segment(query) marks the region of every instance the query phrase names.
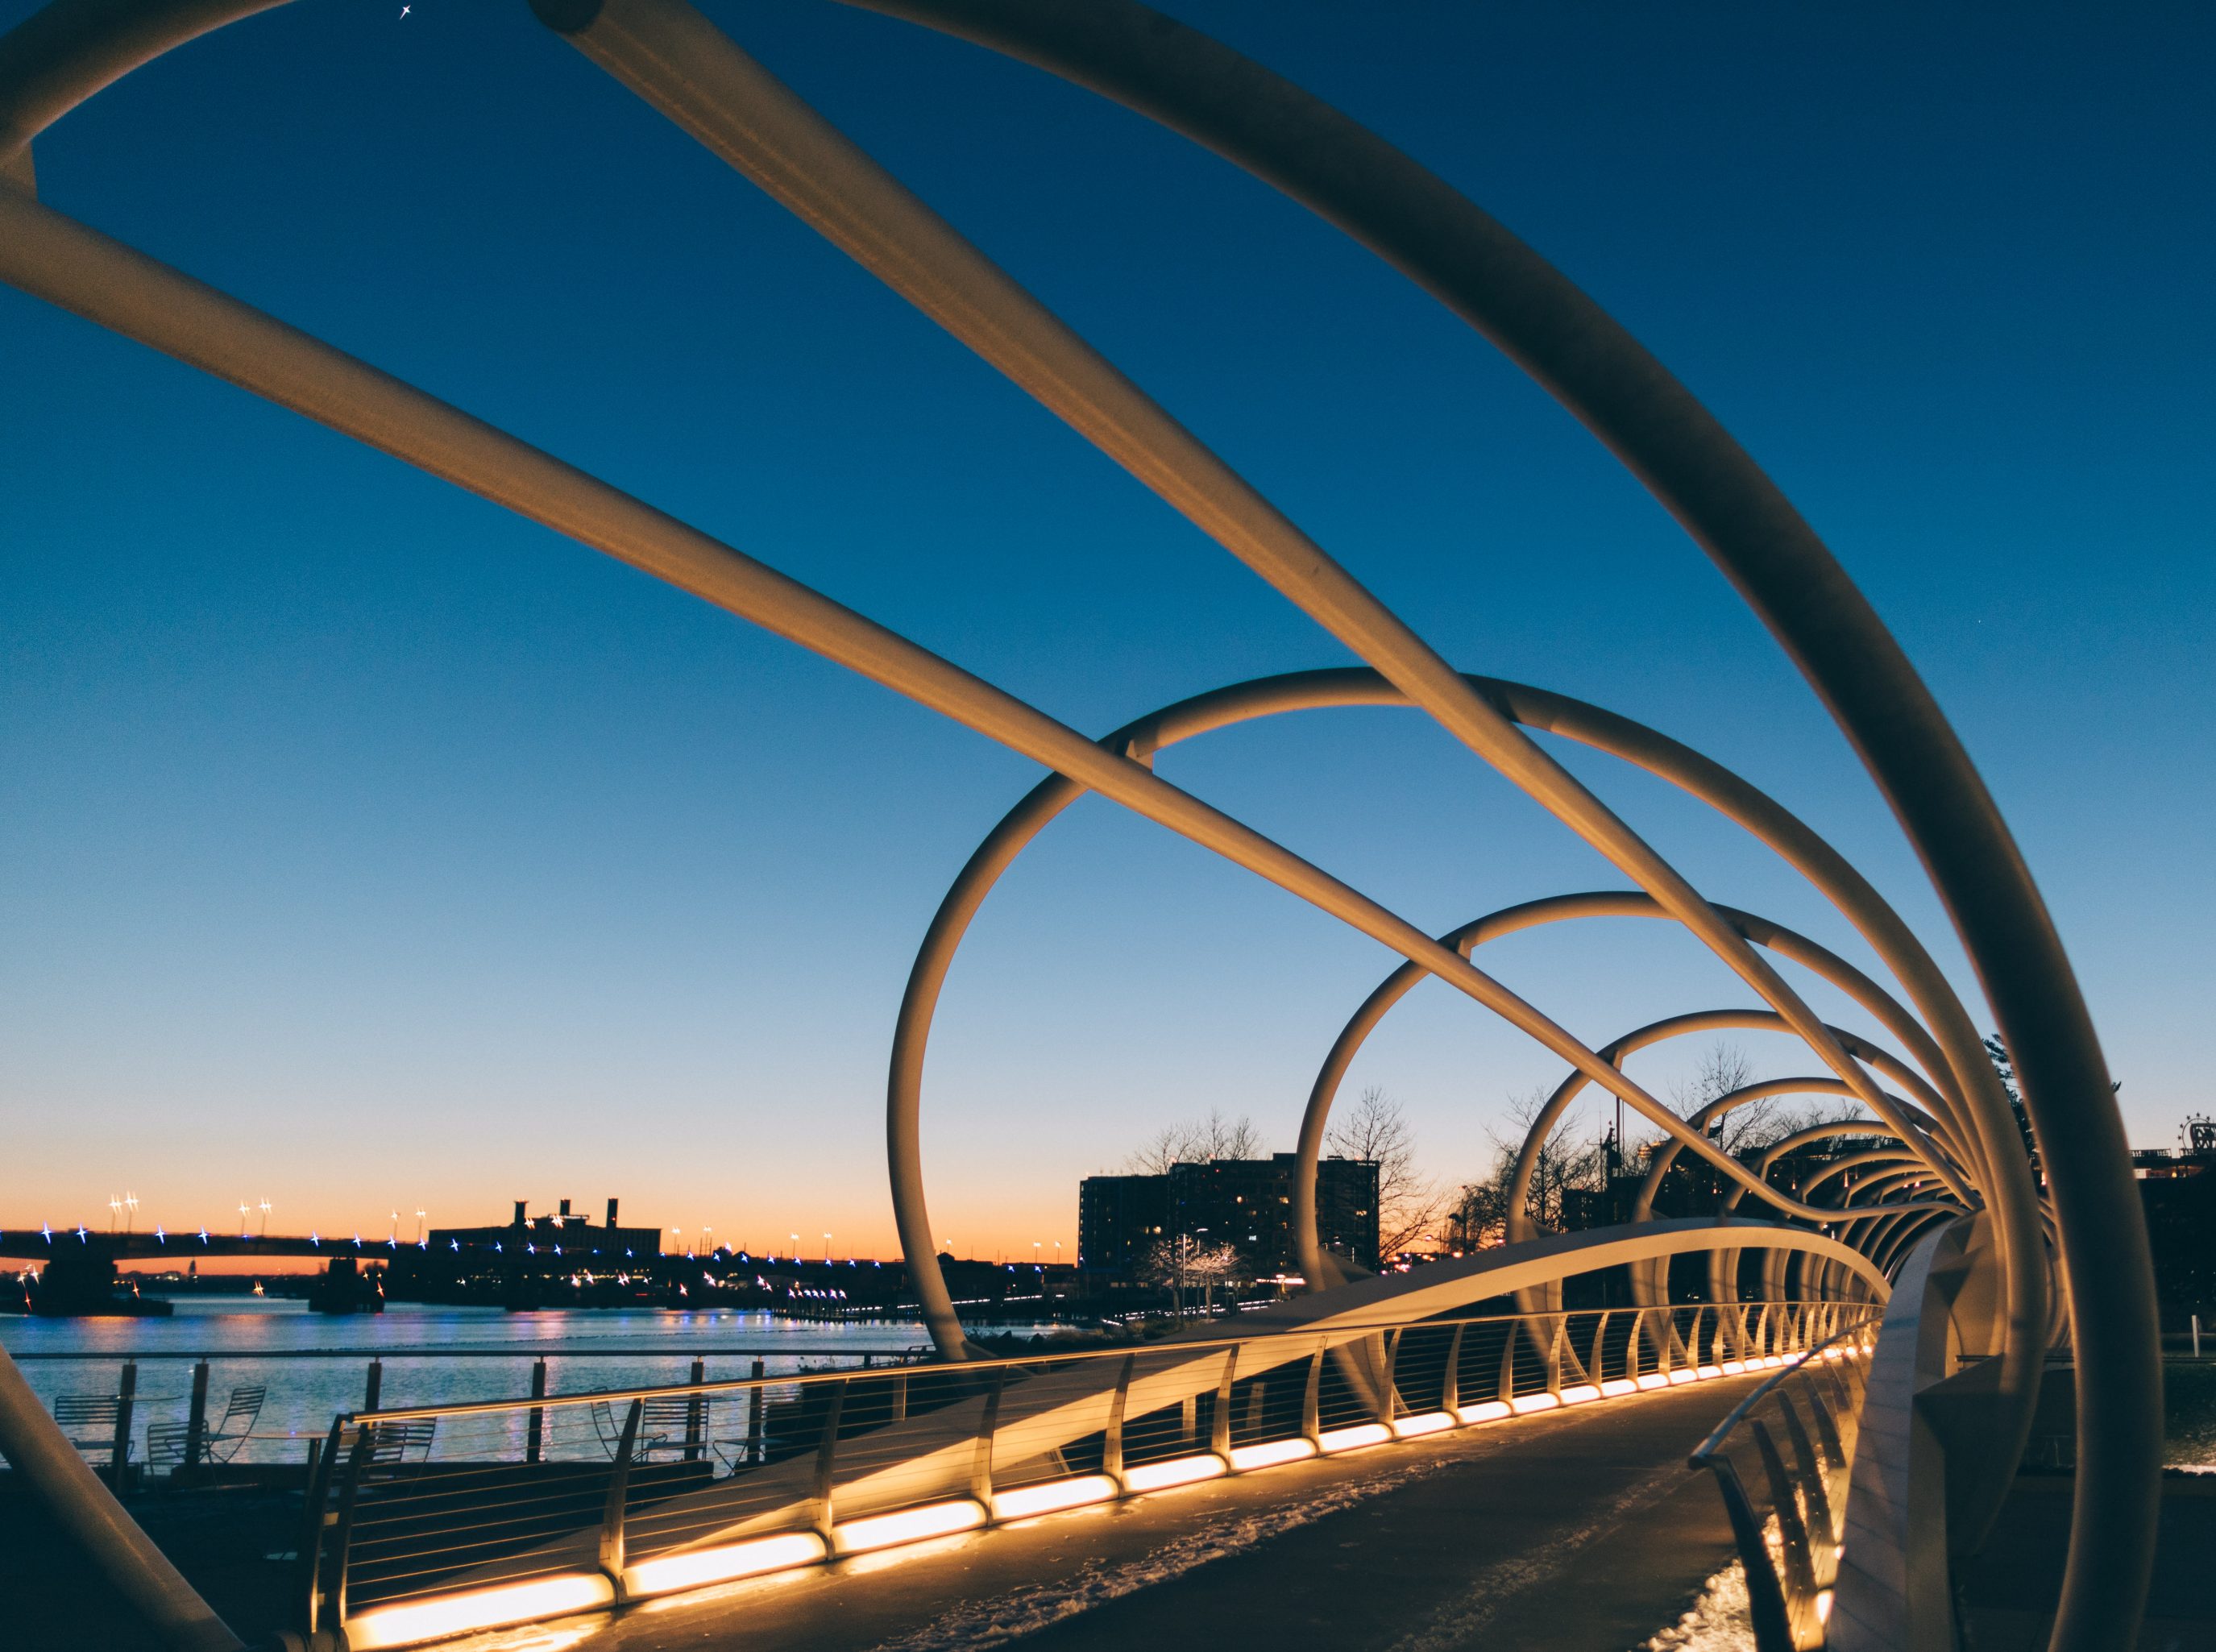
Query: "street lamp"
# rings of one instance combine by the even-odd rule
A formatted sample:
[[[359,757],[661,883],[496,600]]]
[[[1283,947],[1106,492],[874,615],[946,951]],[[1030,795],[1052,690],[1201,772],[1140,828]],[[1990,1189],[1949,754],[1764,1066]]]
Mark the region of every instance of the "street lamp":
[[[830,1232],[825,1232],[822,1236],[825,1246],[824,1259],[827,1267],[830,1265],[832,1259],[831,1248],[833,1236]]]

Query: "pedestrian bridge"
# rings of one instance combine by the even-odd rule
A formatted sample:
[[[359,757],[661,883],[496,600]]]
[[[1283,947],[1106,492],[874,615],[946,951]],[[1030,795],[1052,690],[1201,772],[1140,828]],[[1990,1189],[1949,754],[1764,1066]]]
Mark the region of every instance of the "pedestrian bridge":
[[[1687,1452],[1713,1478],[1745,1556],[1762,1649],[1950,1646],[1957,1578],[1989,1540],[2022,1458],[2049,1353],[2074,1361],[2077,1471],[2052,1652],[2101,1652],[2131,1643],[2145,1600],[2158,1503],[2161,1396],[2152,1277],[2121,1119],[2090,1019],[2028,867],[1960,741],[1897,642],[1792,504],[1684,385],[1540,255],[1413,159],[1249,59],[1131,0],[851,0],[1031,65],[1204,146],[1352,238],[1502,350],[1625,463],[1745,600],[1825,707],[1899,823],[1978,982],[1967,999],[1899,912],[1826,838],[1742,775],[1631,717],[1554,691],[1459,670],[1191,431],[685,0],[534,0],[515,7],[520,50],[573,48],[608,76],[602,108],[634,96],[907,299],[1308,615],[1357,665],[1222,684],[1094,738],[690,524],[65,213],[39,198],[37,155],[69,140],[68,113],[144,64],[282,0],[51,0],[0,41],[0,280],[440,478],[823,656],[1037,762],[1046,773],[962,867],[925,934],[892,1031],[885,1164],[902,1248],[939,1360],[911,1371],[338,1418],[309,1492],[294,1643],[399,1645],[488,1621],[555,1616],[1066,1508],[1453,1433],[1714,1382],[1750,1388]],[[964,932],[1002,873],[1065,807],[1093,792],[1244,869],[1383,947],[1392,970],[1329,1040],[1300,1122],[1304,1178],[1291,1216],[1308,1295],[1218,1335],[1009,1362],[978,1358],[938,1270],[924,1175],[925,1056],[939,994]],[[1248,720],[1357,706],[1424,714],[1608,862],[1627,886],[1555,894],[1440,928],[1394,910],[1156,772],[1175,744]],[[1389,1280],[1354,1280],[1317,1238],[1312,1171],[1339,1084],[1361,1042],[1414,983],[1431,978],[1533,1040],[1565,1069],[1514,1164],[1499,1250]],[[1539,924],[1665,921],[1727,967],[1748,1001],[1678,1012],[1606,1038],[1579,1033],[1479,965],[1492,940]],[[0,1453],[167,1644],[230,1652],[241,1643],[85,1466],[0,1356]],[[1797,872],[1875,975],[1817,939],[1707,896],[1564,764],[1543,734],[1665,780]],[[1551,1131],[1586,1093],[1615,1097],[1663,1138],[1632,1223],[1588,1235],[1544,1233],[1530,1199]],[[1749,1084],[1683,1118],[1636,1076],[1640,1051],[1723,1027],[1789,1034],[1813,1070]],[[1787,1092],[1842,1099],[1856,1114],[1741,1158],[1710,1133],[1730,1109]],[[1712,1220],[1653,1222],[1654,1183],[1681,1155],[1733,1190]],[[1618,1270],[1629,1307],[1570,1312],[1564,1280]],[[1708,1259],[1698,1301],[1672,1299],[1671,1256]],[[1997,1027],[2022,1088],[2020,1114],[1981,1042]],[[1816,1013],[1804,977],[1851,1006],[1852,1027]]]

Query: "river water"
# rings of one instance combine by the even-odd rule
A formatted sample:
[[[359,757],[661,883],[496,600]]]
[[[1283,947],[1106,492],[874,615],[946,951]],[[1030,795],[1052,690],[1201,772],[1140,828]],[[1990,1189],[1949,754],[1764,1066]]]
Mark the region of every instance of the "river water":
[[[194,1361],[209,1360],[209,1422],[220,1419],[233,1386],[263,1384],[268,1395],[239,1460],[299,1461],[307,1438],[323,1438],[335,1415],[363,1408],[369,1361],[380,1359],[383,1409],[527,1397],[534,1360],[546,1359],[550,1395],[686,1382],[694,1357],[705,1357],[709,1381],[748,1377],[758,1354],[770,1376],[920,1348],[928,1339],[920,1322],[791,1320],[764,1313],[639,1310],[509,1311],[497,1308],[392,1304],[381,1315],[334,1317],[312,1314],[298,1300],[205,1295],[176,1298],[172,1318],[0,1319],[0,1340],[45,1403],[65,1394],[114,1395],[124,1361],[136,1361],[138,1426],[187,1417]]]

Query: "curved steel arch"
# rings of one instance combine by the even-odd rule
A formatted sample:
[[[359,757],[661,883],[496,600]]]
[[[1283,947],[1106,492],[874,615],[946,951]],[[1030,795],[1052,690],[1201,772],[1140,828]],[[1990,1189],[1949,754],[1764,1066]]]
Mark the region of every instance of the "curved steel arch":
[[[1103,91],[1218,150],[1350,231],[1479,326],[1600,435],[1690,530],[1794,656],[1892,803],[1963,938],[2025,1078],[2026,1102],[2047,1156],[2078,1348],[2081,1454],[2071,1552],[2053,1644],[2076,1648],[2133,1629],[2144,1597],[2158,1449],[2151,1268],[2133,1209],[2127,1156],[2096,1040],[2062,948],[2014,843],[1951,730],[1891,638],[1792,508],[1690,396],[1568,282],[1455,192],[1363,129],[1221,46],[1123,0],[1099,0],[1081,12],[988,0],[868,0],[869,4],[980,40]],[[1751,982],[1783,986],[1677,876],[1573,785],[1545,798],[1649,875],[1634,877]],[[1444,668],[1387,613],[1378,647],[1433,697],[1416,696],[1484,755],[1525,764],[1534,756],[1439,675]],[[1991,1076],[1965,1063],[1957,1025],[1934,1020],[1988,1141],[1997,1185],[2029,1180],[2019,1154],[2000,1154]],[[1361,590],[1320,563],[1278,570],[1281,587],[1328,625],[1374,626],[1383,611],[1317,612]],[[2010,1325],[2020,1326],[2031,1288],[2030,1202],[2001,1195]],[[8,230],[45,238],[13,272],[40,292],[36,264],[58,250],[52,225],[8,210]],[[1008,738],[1010,706],[970,705],[965,720]],[[821,646],[840,628],[817,625],[811,645],[858,667],[871,650]],[[963,695],[942,678],[925,700],[960,718]],[[871,672],[896,687],[913,656]],[[1517,778],[1548,786],[1565,778],[1542,766]],[[652,533],[626,557],[652,566]],[[637,0],[624,7],[649,15],[676,9]],[[1479,984],[1448,965],[1448,977],[1468,991]],[[1179,829],[1216,823],[1187,813]],[[2004,1369],[2022,1372],[2015,1341]],[[539,475],[543,496],[562,478]]]
[[[1081,781],[1057,773],[1039,782],[989,832],[950,886],[920,943],[896,1020],[888,1081],[888,1159],[896,1221],[927,1325],[943,1353],[957,1355],[966,1344],[937,1262],[921,1172],[920,1107],[922,1064],[939,993],[969,926],[993,887],[1038,832],[1089,788]],[[1813,831],[1751,785],[1691,749],[1632,720],[1565,695],[1498,679],[1470,678],[1516,720],[1605,752],[1671,783],[1721,812],[1808,877],[1871,944],[1905,986],[1937,971],[1878,893]],[[1188,697],[1125,724],[1099,743],[1149,765],[1156,753],[1197,735],[1273,715],[1308,709],[1407,706],[1406,696],[1372,669],[1345,668],[1265,676]],[[1911,1015],[1864,974],[1815,945],[1751,915],[1739,915],[1807,950],[1791,955],[1813,968],[1836,967],[1838,983],[1898,1036],[1973,1120],[1962,1152],[1975,1155],[1980,1133],[1959,1085],[1948,1083],[1954,1065]]]

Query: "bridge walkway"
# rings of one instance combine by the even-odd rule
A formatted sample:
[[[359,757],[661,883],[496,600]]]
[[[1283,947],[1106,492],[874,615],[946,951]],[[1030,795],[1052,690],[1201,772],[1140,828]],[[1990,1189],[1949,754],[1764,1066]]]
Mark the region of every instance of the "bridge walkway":
[[[459,1652],[957,1652],[1012,1642],[1043,1652],[1304,1646],[1443,1652],[1463,1647],[1626,1652],[1671,1623],[1731,1554],[1730,1535],[1713,1484],[1685,1469],[1684,1455],[1757,1379],[1748,1376],[1532,1416],[941,1539],[596,1616],[449,1642]]]

